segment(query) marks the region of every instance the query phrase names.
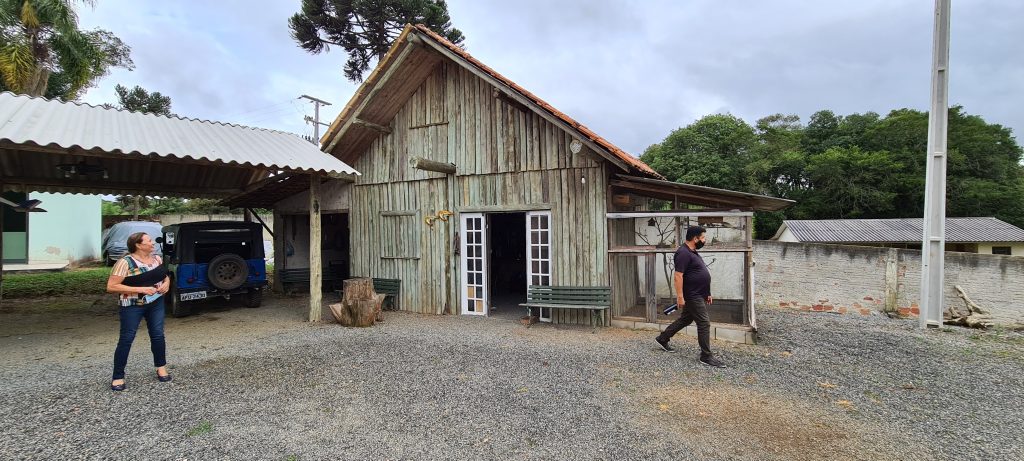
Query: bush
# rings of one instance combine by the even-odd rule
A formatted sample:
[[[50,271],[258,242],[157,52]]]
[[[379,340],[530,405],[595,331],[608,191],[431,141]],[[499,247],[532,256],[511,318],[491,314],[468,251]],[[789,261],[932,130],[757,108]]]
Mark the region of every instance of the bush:
[[[106,283],[110,273],[110,268],[94,268],[53,272],[26,274],[7,274],[3,276],[3,298],[27,298],[51,296],[101,294],[106,293]]]

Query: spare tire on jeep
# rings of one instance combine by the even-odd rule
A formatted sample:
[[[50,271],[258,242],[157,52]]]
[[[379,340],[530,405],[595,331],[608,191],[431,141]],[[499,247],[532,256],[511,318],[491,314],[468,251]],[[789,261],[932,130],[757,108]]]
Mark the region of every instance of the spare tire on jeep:
[[[224,290],[233,290],[242,286],[246,281],[248,277],[248,267],[245,260],[241,257],[232,253],[225,253],[217,256],[212,259],[209,264],[207,273],[210,284],[219,289]]]

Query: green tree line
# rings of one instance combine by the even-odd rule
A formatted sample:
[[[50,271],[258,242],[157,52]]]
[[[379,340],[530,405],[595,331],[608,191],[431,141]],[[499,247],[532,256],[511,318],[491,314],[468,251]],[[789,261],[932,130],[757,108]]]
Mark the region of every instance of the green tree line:
[[[187,200],[179,198],[169,197],[162,198],[139,196],[122,195],[117,197],[112,201],[103,200],[102,205],[102,215],[126,215],[130,214],[143,216],[177,214],[242,214],[242,209],[234,209],[221,205],[219,199],[191,199]],[[271,210],[256,209],[256,213],[266,213]]]
[[[770,238],[784,219],[891,218],[923,217],[928,113],[906,108],[892,111],[884,117],[872,112],[842,116],[826,110],[814,113],[805,126],[797,115],[774,114],[760,119],[752,126],[736,116],[718,114],[706,116],[669,134],[665,140],[646,149],[641,159],[672,181],[750,192],[795,200],[796,204],[781,212],[758,212],[755,218],[755,237]],[[947,217],[992,216],[1024,228],[1024,169],[1021,149],[1010,129],[965,112],[959,105],[949,109],[947,184]]]

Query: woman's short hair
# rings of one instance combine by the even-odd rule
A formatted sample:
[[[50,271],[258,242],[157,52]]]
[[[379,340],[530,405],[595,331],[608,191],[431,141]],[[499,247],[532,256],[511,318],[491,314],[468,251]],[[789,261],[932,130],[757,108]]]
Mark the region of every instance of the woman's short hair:
[[[136,251],[138,243],[142,241],[143,237],[148,234],[145,232],[137,232],[130,235],[127,240],[126,244],[128,252],[133,253]]]
[[[686,234],[686,241],[691,241],[698,237],[706,232],[706,229],[700,226],[692,226],[687,229]]]

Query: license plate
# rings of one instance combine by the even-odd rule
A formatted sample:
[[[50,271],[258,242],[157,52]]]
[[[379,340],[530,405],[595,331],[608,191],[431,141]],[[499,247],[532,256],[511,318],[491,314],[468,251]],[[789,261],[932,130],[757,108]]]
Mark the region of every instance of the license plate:
[[[180,294],[180,300],[183,301],[195,300],[204,299],[208,296],[206,291],[197,291],[199,292],[184,293]]]

